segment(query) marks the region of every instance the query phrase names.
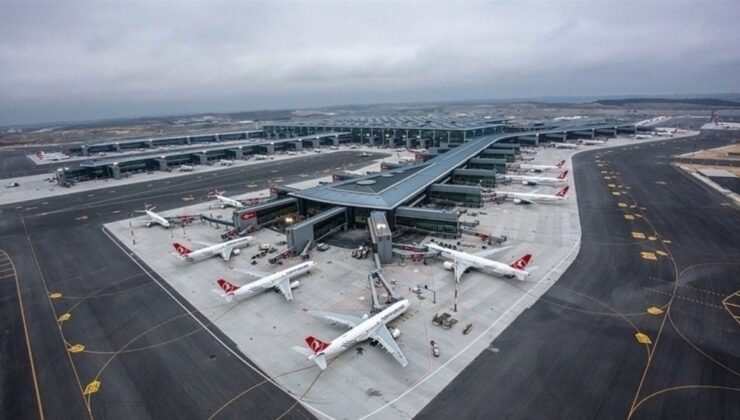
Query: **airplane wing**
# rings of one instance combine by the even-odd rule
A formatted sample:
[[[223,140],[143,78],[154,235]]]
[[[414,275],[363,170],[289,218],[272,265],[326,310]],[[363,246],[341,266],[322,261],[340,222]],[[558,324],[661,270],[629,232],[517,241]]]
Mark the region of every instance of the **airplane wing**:
[[[408,364],[407,360],[389,331],[385,325],[381,325],[371,334],[371,338],[375,340],[400,363],[404,367]]]
[[[289,277],[283,277],[280,281],[276,283],[274,287],[276,287],[279,292],[285,297],[287,301],[291,301],[293,297],[292,296],[292,292]]]
[[[233,246],[227,246],[222,250],[220,254],[224,260],[228,262],[234,248]]]
[[[269,272],[266,272],[258,270],[255,270],[247,268],[238,268],[234,267],[233,270],[242,273],[259,279],[267,276],[271,274],[273,274]]]
[[[461,261],[455,261],[453,266],[454,268],[455,280],[459,283],[461,277],[465,272],[467,269],[471,267],[471,265],[463,262]]]
[[[485,257],[484,258],[499,252],[512,247],[513,246],[505,246],[507,247],[491,248],[487,249],[476,252],[471,255],[473,255],[481,257]]]
[[[341,324],[349,328],[353,328],[363,322],[364,320],[363,318],[351,315],[333,313],[329,312],[317,311],[308,311],[308,313],[314,316],[332,321],[333,322]]]
[[[205,247],[213,246],[215,244],[210,242],[195,240],[191,240],[191,242],[198,244]]]

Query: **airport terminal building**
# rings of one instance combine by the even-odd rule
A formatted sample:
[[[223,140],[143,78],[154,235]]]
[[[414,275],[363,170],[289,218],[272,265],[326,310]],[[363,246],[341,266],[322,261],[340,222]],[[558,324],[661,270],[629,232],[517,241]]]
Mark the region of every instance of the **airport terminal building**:
[[[486,189],[496,185],[497,175],[503,173],[514,163],[522,145],[537,145],[542,142],[563,142],[569,139],[592,139],[597,136],[612,137],[620,133],[636,133],[639,128],[633,125],[602,124],[594,126],[573,126],[547,130],[512,133],[505,132],[503,123],[476,128],[478,136],[463,129],[456,138],[452,131],[461,131],[456,127],[434,133],[425,131],[426,140],[419,144],[429,146],[426,151],[418,153],[416,161],[408,165],[384,165],[382,172],[363,176],[334,176],[335,182],[303,190],[273,188],[272,194],[275,200],[257,206],[239,210],[234,213],[234,224],[240,229],[247,229],[275,222],[275,217],[287,217],[297,222],[287,227],[286,234],[289,248],[297,252],[328,235],[342,229],[375,227],[368,224],[382,224],[393,230],[411,229],[447,237],[460,236],[461,226],[453,206],[478,208],[492,195]],[[299,134],[321,133],[322,126],[268,126],[266,130],[286,130],[285,135],[295,135],[295,130],[308,130]],[[394,132],[383,146],[392,147],[397,144],[399,128],[385,127],[385,133]],[[359,127],[349,141],[363,141],[362,131],[369,135],[371,127]],[[386,140],[383,129],[378,129],[372,140],[379,144]],[[328,127],[332,132],[345,129],[341,124]],[[463,139],[459,144],[448,143],[447,138]]]

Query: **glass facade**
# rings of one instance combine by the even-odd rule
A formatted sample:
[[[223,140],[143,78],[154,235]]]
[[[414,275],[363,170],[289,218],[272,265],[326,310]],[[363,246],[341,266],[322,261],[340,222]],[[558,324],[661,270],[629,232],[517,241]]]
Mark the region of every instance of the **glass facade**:
[[[396,216],[396,225],[399,226],[412,228],[424,231],[447,234],[456,236],[459,234],[457,222],[447,221],[442,221],[430,219],[415,218],[399,216]]]
[[[297,206],[296,202],[291,202],[278,206],[272,207],[265,209],[257,211],[257,223],[261,225],[262,224],[281,218],[283,216],[297,213]]]
[[[478,185],[486,187],[496,187],[496,179],[494,176],[488,177],[484,177],[473,175],[461,175],[453,175],[452,178],[453,183],[457,184],[470,185]]]
[[[313,226],[314,230],[314,238],[319,241],[323,236],[329,233],[338,229],[342,225],[346,224],[346,213],[342,212],[325,220],[318,222]]]
[[[470,194],[454,192],[430,191],[429,196],[432,200],[436,200],[448,202],[452,202],[472,207],[478,207],[482,206],[482,198],[480,194]]]

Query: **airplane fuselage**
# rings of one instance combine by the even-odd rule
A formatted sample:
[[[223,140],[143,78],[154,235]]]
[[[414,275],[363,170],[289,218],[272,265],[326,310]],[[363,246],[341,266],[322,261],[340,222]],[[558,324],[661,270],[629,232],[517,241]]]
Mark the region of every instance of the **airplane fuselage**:
[[[240,201],[227,197],[220,195],[215,195],[215,197],[221,204],[224,208],[228,206],[229,207],[239,208],[243,207],[242,203]]]
[[[161,216],[150,210],[144,210],[148,217],[149,216],[151,220],[149,223],[151,226],[151,223],[155,223],[167,228],[171,227],[169,221],[165,218]]]
[[[409,301],[405,299],[393,304],[379,313],[369,318],[332,341],[330,345],[323,350],[320,354],[328,356],[342,352],[356,344],[368,339],[373,332],[381,325],[387,324],[405,312],[410,305]]]
[[[244,285],[238,288],[233,294],[235,298],[246,297],[262,292],[266,289],[274,287],[281,281],[285,279],[289,281],[306,273],[316,264],[312,261],[305,262],[269,275],[253,282]]]
[[[534,202],[558,202],[562,201],[566,199],[566,197],[556,195],[552,194],[526,193],[522,192],[514,192],[496,191],[496,194],[500,195],[504,195],[508,197],[516,200],[517,199]]]
[[[567,179],[563,179],[554,177],[540,177],[536,176],[514,175],[507,175],[506,178],[512,181],[516,181],[521,182],[526,185],[529,184],[534,185],[538,184],[547,185],[564,185],[567,183]]]
[[[506,264],[471,254],[442,247],[434,243],[430,243],[426,245],[432,249],[439,251],[442,257],[454,261],[461,261],[474,268],[485,271],[504,276],[515,277],[522,279],[529,276],[529,272],[523,270],[519,270]]]
[[[233,247],[234,251],[240,248],[245,247],[254,239],[250,236],[238,238],[221,243],[195,250],[185,255],[186,259],[191,260],[219,255],[228,247]]]

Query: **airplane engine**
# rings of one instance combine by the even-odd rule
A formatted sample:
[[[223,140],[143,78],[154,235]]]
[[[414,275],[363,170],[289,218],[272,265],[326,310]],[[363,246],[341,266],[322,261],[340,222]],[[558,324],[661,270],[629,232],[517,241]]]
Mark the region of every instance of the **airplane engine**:
[[[390,333],[393,338],[397,338],[399,337],[401,333],[400,329],[393,327],[388,329]]]
[[[291,290],[292,289],[294,289],[300,286],[300,281],[297,280],[290,283]]]
[[[536,183],[531,181],[523,180],[522,183],[524,185],[536,185]]]
[[[239,250],[241,249],[235,249],[231,252],[235,255],[239,255],[241,251]]]
[[[147,228],[149,228],[153,225],[152,224],[151,222],[147,222],[146,225]]]
[[[450,261],[446,261],[443,263],[443,267],[448,270],[454,270],[454,263]]]
[[[514,204],[525,205],[529,204],[530,203],[517,198],[516,198],[512,200]]]

